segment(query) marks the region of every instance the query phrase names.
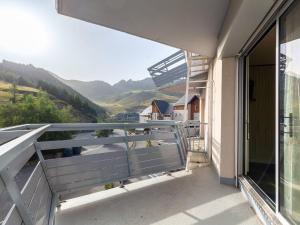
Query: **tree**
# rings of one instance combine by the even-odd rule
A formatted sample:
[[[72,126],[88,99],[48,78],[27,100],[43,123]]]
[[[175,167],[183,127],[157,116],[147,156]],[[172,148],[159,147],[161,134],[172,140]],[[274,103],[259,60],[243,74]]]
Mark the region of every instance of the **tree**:
[[[8,104],[0,106],[0,126],[3,127],[12,126],[20,124],[31,123],[61,123],[74,122],[78,119],[72,115],[70,107],[66,107],[62,109],[59,109],[52,100],[50,100],[47,94],[43,92],[39,92],[37,96],[29,95],[25,96],[24,99],[14,104]]]
[[[15,104],[16,102],[16,98],[17,88],[15,83],[12,83],[12,84],[9,90],[10,95],[10,99],[11,103]]]

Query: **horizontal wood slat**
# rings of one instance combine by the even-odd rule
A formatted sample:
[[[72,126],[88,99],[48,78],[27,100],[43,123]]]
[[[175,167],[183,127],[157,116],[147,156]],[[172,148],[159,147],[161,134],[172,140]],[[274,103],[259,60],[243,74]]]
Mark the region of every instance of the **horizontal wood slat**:
[[[111,168],[114,164],[116,165],[125,164],[127,163],[127,159],[124,155],[124,157],[118,157],[111,159],[100,161],[91,160],[90,162],[83,163],[72,165],[47,169],[47,176],[50,178],[65,175],[72,174],[76,174],[95,170],[100,171],[98,170],[103,170],[106,168]]]
[[[137,170],[132,170],[132,176],[142,176],[156,173],[169,171],[174,169],[178,169],[182,167],[182,165],[178,162],[175,162],[167,164],[152,166],[154,167],[141,168]]]
[[[142,123],[105,123],[99,124],[101,123],[74,123],[70,124],[70,123],[65,124],[61,123],[57,124],[51,124],[51,127],[47,130],[50,131],[68,131],[72,130],[73,131],[78,130],[85,131],[83,130],[88,130],[92,131],[95,130],[116,129],[125,129],[146,128],[153,128],[151,127],[158,128],[162,128],[166,127],[175,126],[177,122],[173,121],[154,121],[156,122]]]
[[[138,156],[140,155],[152,153],[158,153],[165,154],[169,152],[177,152],[177,145],[175,144],[165,144],[167,145],[163,145],[152,147],[144,148],[140,148],[133,150],[129,151],[129,156],[134,155]]]
[[[82,164],[87,163],[104,160],[117,158],[120,157],[126,157],[126,152],[124,151],[111,151],[113,152],[108,152],[96,154],[88,155],[82,155],[64,158],[60,158],[52,159],[45,160],[45,164],[47,168],[47,169],[70,165]]]
[[[110,174],[104,177],[100,178],[84,180],[72,183],[57,185],[54,186],[54,187],[56,191],[61,193],[65,191],[65,193],[69,193],[74,191],[79,190],[86,187],[93,187],[103,185],[107,183],[113,182],[115,181],[127,179],[129,176],[128,171],[123,170],[122,173],[112,174]]]
[[[177,163],[180,164],[180,160],[178,156],[176,155],[174,155],[174,156],[166,158],[151,159],[146,161],[144,161],[130,162],[130,166],[131,170],[136,170],[151,167],[158,165],[162,165],[171,163],[175,162],[179,162]]]
[[[62,184],[72,183],[75,182],[90,179],[99,179],[107,177],[107,175],[114,174],[118,174],[118,173],[122,174],[124,170],[125,171],[129,169],[128,168],[127,164],[123,164],[121,165],[114,165],[109,168],[104,168],[101,170],[90,171],[78,173],[74,173],[74,174],[59,176],[50,178],[50,183],[54,186]]]
[[[98,138],[80,139],[76,139],[57,141],[50,141],[40,142],[36,145],[42,150],[46,150],[57,149],[75,147],[87,146],[96,145],[112,144],[121,143],[138,141],[155,140],[171,140],[175,139],[175,134],[171,132],[167,133],[168,132],[162,132],[160,133],[154,133],[150,135],[142,135],[126,136],[108,137]]]

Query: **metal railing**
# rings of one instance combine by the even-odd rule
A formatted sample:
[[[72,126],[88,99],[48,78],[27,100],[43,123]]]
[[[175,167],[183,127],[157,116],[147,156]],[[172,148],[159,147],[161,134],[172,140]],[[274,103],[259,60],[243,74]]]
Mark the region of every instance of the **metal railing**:
[[[57,202],[68,198],[82,195],[86,190],[115,181],[123,181],[136,177],[167,171],[171,171],[185,167],[187,144],[183,137],[181,125],[172,121],[155,123],[101,124],[84,123],[80,124],[48,124],[24,125],[2,129],[0,129],[1,144],[0,149],[0,214],[4,218],[0,218],[0,225],[16,225],[53,224]],[[54,132],[71,132],[72,138],[61,140],[45,140],[46,135]],[[94,132],[100,130],[114,130],[116,134],[106,137],[96,137]],[[74,155],[63,155],[70,150],[75,150],[84,146],[84,150]],[[28,176],[23,175],[24,168],[31,170]],[[28,161],[34,161],[34,165],[28,166]],[[138,128],[140,133],[132,131]],[[91,146],[98,146],[98,148],[88,148]],[[80,138],[73,138],[81,134]]]
[[[185,80],[187,73],[187,66],[185,56],[185,52],[182,50],[180,50],[175,53],[148,68],[148,72],[149,72],[156,86],[159,87],[165,86],[165,85],[180,81],[185,81]]]
[[[183,142],[186,141],[186,149],[189,151],[196,152],[200,152],[207,153],[208,151],[208,123],[203,123],[199,121],[193,120],[189,120],[187,121],[181,125],[181,130],[183,134],[184,138]]]

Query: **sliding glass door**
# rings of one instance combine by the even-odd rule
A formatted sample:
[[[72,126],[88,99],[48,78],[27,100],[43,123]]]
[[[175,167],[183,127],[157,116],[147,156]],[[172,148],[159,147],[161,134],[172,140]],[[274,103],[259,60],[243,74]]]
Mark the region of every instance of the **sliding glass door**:
[[[279,201],[281,213],[293,223],[300,224],[300,2],[296,1],[280,18],[279,29],[279,100],[279,154],[279,185]]]
[[[257,191],[274,210],[284,217],[292,224],[300,224],[300,0],[294,0],[285,11],[280,13],[273,21],[274,23],[269,28],[245,54],[244,61],[245,68],[244,85],[244,97],[243,101],[244,109],[244,157],[244,172],[250,182]]]
[[[261,193],[265,200],[272,206],[274,206],[276,189],[275,186],[275,149],[276,137],[275,133],[276,115],[276,35],[276,27],[274,24],[250,52],[247,57],[247,77],[246,81],[247,93],[247,113],[247,137],[246,144],[247,152],[246,159],[247,165],[246,174],[255,187],[257,191]]]

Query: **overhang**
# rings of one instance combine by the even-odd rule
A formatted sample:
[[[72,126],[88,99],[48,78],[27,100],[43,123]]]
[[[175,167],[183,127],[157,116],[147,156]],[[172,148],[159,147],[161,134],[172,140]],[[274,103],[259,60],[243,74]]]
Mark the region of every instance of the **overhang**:
[[[176,0],[71,0],[57,0],[56,5],[58,13],[75,18],[124,32],[155,41],[182,49],[208,57],[225,57],[237,55],[251,35],[252,35],[275,3],[284,0]]]
[[[218,42],[218,36],[224,20],[229,3],[229,0],[135,0],[57,0],[57,9],[58,13],[100,25],[128,33],[179,48],[211,57],[215,55]]]

